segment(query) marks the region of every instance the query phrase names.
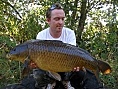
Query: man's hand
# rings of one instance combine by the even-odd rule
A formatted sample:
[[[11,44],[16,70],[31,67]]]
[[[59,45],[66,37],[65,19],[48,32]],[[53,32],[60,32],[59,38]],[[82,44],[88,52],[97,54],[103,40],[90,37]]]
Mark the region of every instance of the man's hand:
[[[75,71],[79,71],[81,69],[78,67],[76,67],[72,70]]]
[[[31,70],[32,69],[38,68],[38,66],[36,65],[37,64],[31,61],[29,66]]]

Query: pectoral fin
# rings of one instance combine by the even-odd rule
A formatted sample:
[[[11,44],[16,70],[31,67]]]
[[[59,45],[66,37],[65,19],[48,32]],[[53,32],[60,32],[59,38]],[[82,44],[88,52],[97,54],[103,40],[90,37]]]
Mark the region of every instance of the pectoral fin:
[[[30,63],[29,57],[28,56],[24,62],[23,71],[22,69],[22,74],[23,78],[25,76],[27,76],[27,75],[30,71],[29,65]]]
[[[48,71],[48,75],[52,78],[54,78],[56,80],[61,81],[61,77],[58,73],[54,72]]]

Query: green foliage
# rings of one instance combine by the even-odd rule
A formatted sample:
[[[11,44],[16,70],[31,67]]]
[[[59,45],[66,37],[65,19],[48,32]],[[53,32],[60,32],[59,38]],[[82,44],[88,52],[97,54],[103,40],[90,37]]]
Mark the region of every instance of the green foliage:
[[[4,58],[0,58],[0,87],[2,87],[12,83],[15,83],[16,81],[16,83],[20,81],[21,77],[21,72],[20,63],[18,62],[13,61],[9,61]]]
[[[0,33],[0,87],[5,86],[8,84],[18,82],[21,78],[21,66],[20,62],[12,61],[9,60],[5,58],[6,54],[12,47],[16,46],[16,43],[10,36],[6,35],[1,34],[3,35],[1,35]]]
[[[89,27],[86,32],[83,32],[82,39],[83,37],[83,41],[80,46],[81,47],[82,47],[89,51],[96,59],[99,59],[105,61],[109,63],[112,69],[112,73],[109,75],[102,75],[101,73],[100,77],[102,81],[105,85],[105,86],[109,87],[113,89],[117,89],[118,87],[117,88],[118,84],[117,86],[118,82],[118,76],[117,78],[118,73],[115,71],[118,71],[118,65],[117,67],[118,59],[118,48],[117,43],[118,45],[117,41],[118,43],[118,36],[116,32],[117,31],[116,26],[118,25],[112,24],[112,28],[109,24],[109,27],[100,27],[94,26],[94,23],[91,23]]]

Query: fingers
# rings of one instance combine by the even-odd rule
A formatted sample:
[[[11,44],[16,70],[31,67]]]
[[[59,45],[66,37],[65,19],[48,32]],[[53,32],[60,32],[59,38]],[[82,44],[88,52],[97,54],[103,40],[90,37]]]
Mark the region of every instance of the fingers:
[[[37,68],[37,65],[33,62],[30,63],[30,68],[32,69]]]
[[[81,69],[78,67],[76,67],[72,70],[75,71],[79,71]]]

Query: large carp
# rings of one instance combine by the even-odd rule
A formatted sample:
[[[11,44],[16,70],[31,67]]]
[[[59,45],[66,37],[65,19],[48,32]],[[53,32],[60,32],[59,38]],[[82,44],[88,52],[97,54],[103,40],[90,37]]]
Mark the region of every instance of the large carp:
[[[111,71],[111,67],[106,63],[102,61],[98,60],[97,60],[93,57],[85,50],[69,44],[61,42],[62,41],[50,40],[31,40],[29,41],[28,41],[15,47],[13,50],[11,50],[7,56],[7,58],[23,62],[28,58],[36,64],[39,68],[47,71],[58,72],[68,72],[74,70],[72,69],[76,67],[80,67],[81,70],[83,67],[90,70],[98,77],[98,72],[100,71],[104,74],[109,74]]]

